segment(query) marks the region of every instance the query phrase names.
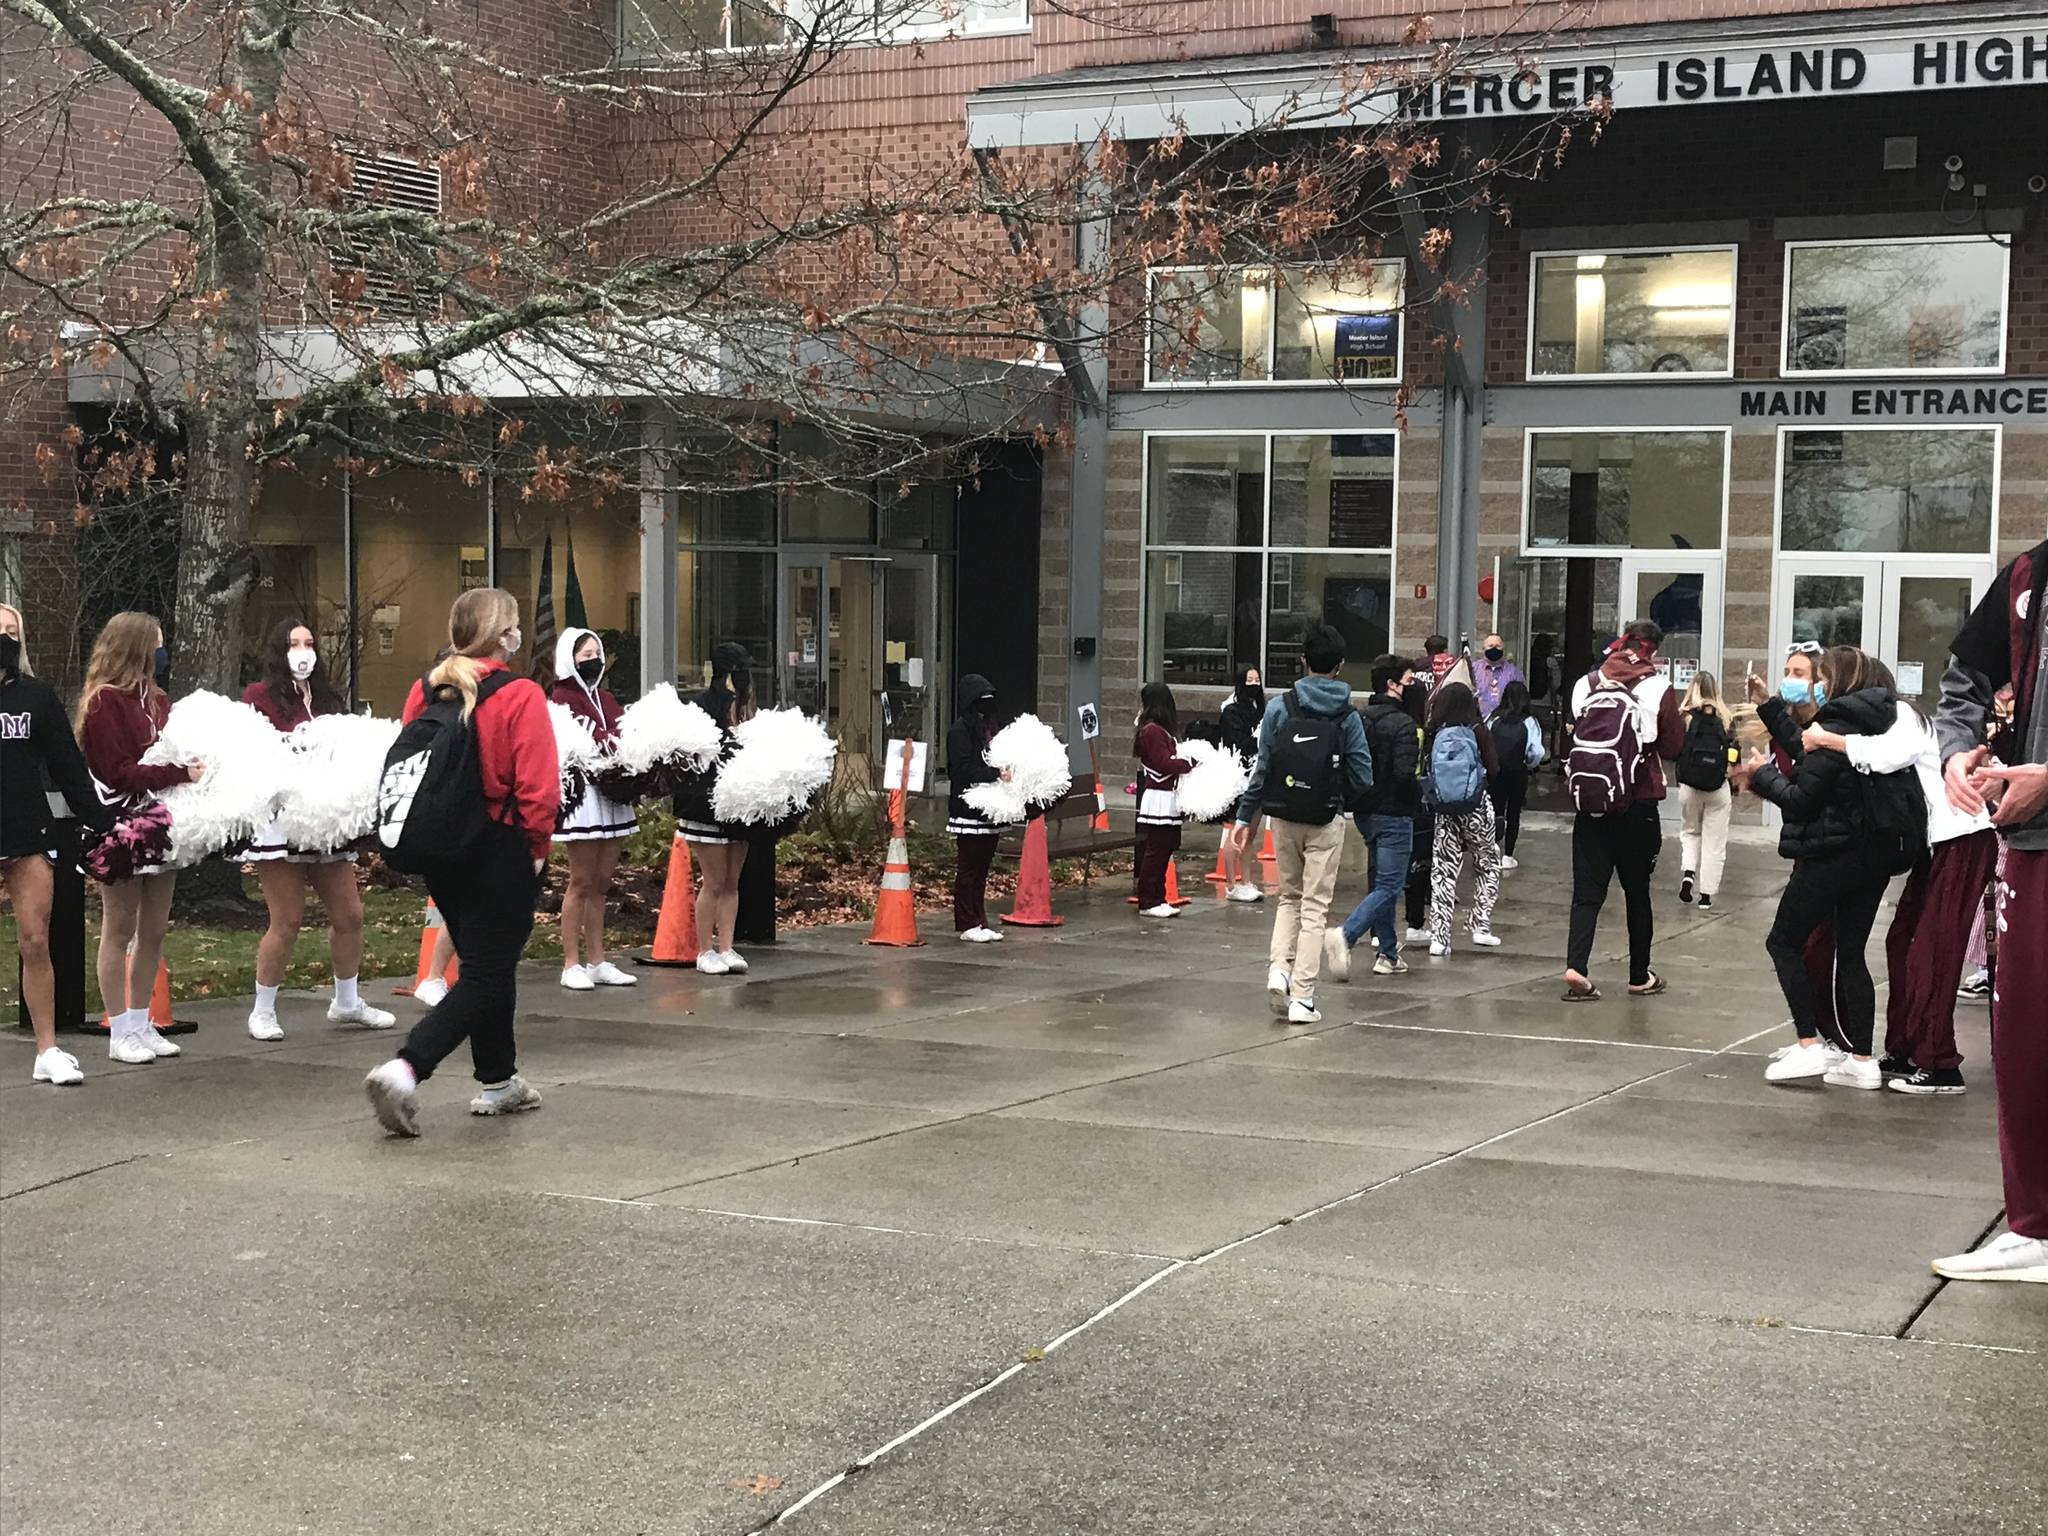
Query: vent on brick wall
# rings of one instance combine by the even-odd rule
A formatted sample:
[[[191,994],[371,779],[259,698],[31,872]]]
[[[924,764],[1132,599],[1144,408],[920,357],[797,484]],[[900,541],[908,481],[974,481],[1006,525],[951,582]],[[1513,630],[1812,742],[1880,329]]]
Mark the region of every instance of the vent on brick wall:
[[[361,273],[366,283],[356,304],[388,313],[414,313],[435,306],[441,284],[432,249],[401,226],[352,232],[331,257],[337,273]],[[348,200],[354,209],[394,208],[436,215],[442,211],[441,171],[437,165],[401,155],[361,151],[352,153],[352,185]]]

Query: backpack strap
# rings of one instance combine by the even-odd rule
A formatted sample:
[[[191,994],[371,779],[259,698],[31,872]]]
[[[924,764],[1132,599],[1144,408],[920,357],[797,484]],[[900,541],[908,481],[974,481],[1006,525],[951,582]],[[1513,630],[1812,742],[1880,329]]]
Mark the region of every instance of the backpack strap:
[[[1297,696],[1294,687],[1291,685],[1284,696],[1284,703],[1285,717],[1290,720],[1298,717],[1299,712]]]

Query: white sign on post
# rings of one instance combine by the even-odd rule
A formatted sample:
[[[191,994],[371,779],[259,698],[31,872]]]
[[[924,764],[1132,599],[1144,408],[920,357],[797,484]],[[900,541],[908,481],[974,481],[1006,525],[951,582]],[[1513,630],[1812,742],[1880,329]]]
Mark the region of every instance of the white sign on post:
[[[883,765],[882,788],[886,791],[902,790],[908,793],[920,793],[924,790],[929,752],[927,744],[920,741],[912,743],[906,778],[904,743],[903,739],[890,739],[888,743]]]
[[[1084,740],[1093,740],[1100,736],[1100,724],[1096,704],[1088,703],[1077,707],[1077,713],[1081,735]]]

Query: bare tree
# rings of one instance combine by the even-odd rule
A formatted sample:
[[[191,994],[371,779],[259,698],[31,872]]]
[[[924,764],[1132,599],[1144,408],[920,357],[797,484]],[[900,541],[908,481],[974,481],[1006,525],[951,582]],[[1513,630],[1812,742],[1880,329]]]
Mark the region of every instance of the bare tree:
[[[40,447],[45,471],[74,492],[84,526],[137,484],[175,488],[176,576],[172,605],[184,686],[231,688],[249,583],[251,518],[261,479],[319,455],[504,476],[528,499],[629,489],[654,470],[685,490],[899,476],[973,471],[972,441],[1021,433],[1056,442],[1066,409],[1099,409],[1076,366],[1085,346],[1121,347],[1146,324],[1143,272],[1171,264],[1200,270],[1160,299],[1155,358],[1180,363],[1217,342],[1216,308],[1234,264],[1331,265],[1319,282],[1369,284],[1405,224],[1410,307],[1466,303],[1482,277],[1450,247],[1450,215],[1483,206],[1507,217],[1513,188],[1604,118],[1603,102],[1572,116],[1515,118],[1483,153],[1391,112],[1399,92],[1472,72],[1525,70],[1539,30],[1438,42],[1418,19],[1399,58],[1364,68],[1332,60],[1330,89],[1222,137],[1092,142],[1053,152],[895,156],[834,131],[834,105],[875,61],[874,39],[941,36],[960,22],[934,0],[626,0],[563,0],[512,36],[482,29],[489,8],[443,0],[0,0],[6,202],[0,219],[0,385],[24,403],[78,372],[108,381],[105,427]],[[1153,24],[1153,6],[1074,0],[1061,10],[1127,32]],[[1014,383],[1033,356],[1064,364],[1078,389],[1067,401]],[[1113,232],[1104,262],[1077,267],[1074,232],[1083,223]],[[1081,335],[1081,317],[1114,297],[1110,335]],[[803,422],[818,450],[797,455],[774,428]],[[1414,388],[1361,377],[1359,390]]]

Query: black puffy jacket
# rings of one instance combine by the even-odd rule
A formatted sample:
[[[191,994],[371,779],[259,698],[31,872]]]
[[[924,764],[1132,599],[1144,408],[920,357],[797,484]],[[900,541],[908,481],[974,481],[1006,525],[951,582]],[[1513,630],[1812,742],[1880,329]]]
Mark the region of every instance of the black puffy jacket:
[[[1779,843],[1780,856],[1790,859],[1827,858],[1850,851],[1866,841],[1870,829],[1862,778],[1843,753],[1825,749],[1805,751],[1789,774],[1768,762],[1755,771],[1751,788],[1778,807],[1784,816]],[[1873,687],[1826,703],[1818,712],[1815,723],[1839,735],[1884,735],[1897,719],[1897,701],[1892,691]]]
[[[1422,730],[1400,702],[1383,693],[1371,698],[1361,712],[1373,763],[1373,785],[1347,808],[1355,815],[1381,815],[1414,818],[1421,812],[1421,759]]]

